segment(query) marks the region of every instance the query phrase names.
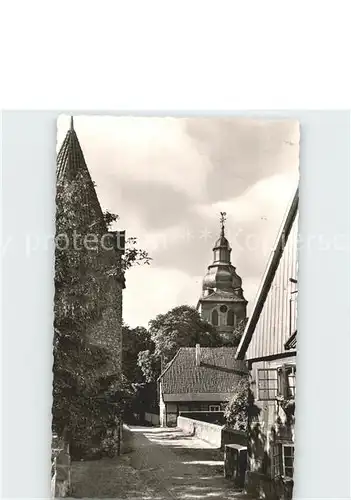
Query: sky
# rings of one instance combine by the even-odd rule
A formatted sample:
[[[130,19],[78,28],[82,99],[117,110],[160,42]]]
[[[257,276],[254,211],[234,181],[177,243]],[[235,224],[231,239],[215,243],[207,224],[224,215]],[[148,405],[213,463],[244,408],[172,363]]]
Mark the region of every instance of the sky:
[[[251,310],[270,254],[285,213],[297,186],[299,175],[299,149],[300,133],[298,121],[289,120],[256,120],[245,118],[200,118],[88,116],[74,116],[74,125],[102,207],[121,216],[114,229],[126,230],[126,237],[136,237],[140,248],[147,250],[152,259],[151,265],[136,266],[127,271],[123,302],[123,320],[131,326],[146,326],[150,320],[178,305],[196,305],[201,293],[202,280],[212,260],[212,247],[220,232],[220,211],[227,213],[226,234],[232,248],[232,262],[243,282],[244,295],[248,302],[248,315]],[[59,148],[69,127],[70,117],[62,114],[58,120],[57,144]]]

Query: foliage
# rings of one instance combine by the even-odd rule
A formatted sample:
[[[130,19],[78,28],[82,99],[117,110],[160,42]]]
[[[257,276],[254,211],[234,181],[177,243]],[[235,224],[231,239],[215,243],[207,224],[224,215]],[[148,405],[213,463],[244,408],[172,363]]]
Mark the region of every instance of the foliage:
[[[247,318],[243,320],[239,321],[236,325],[233,331],[232,338],[231,342],[227,344],[228,346],[237,347],[238,347],[245,329],[247,322]]]
[[[122,358],[123,374],[130,383],[141,383],[145,381],[142,369],[138,363],[138,357],[140,352],[150,349],[153,347],[150,334],[146,328],[142,327],[131,328],[127,325],[123,325],[122,330]]]
[[[125,252],[123,256],[123,266],[124,270],[128,270],[134,265],[150,265],[152,258],[148,255],[147,251],[140,249],[136,248],[137,238],[131,237],[127,239],[126,244]]]
[[[126,245],[124,253],[122,257],[122,267],[124,271],[129,269],[135,265],[150,265],[151,261],[152,260],[147,251],[140,249],[136,247],[137,243],[137,238],[133,237],[129,237],[126,241]],[[103,215],[107,228],[110,229],[115,222],[119,220],[119,216],[106,210]]]
[[[105,210],[103,213],[104,220],[106,225],[107,229],[111,228],[112,225],[118,220],[119,220],[119,216],[116,214],[112,213],[108,210]]]
[[[248,376],[243,376],[240,380],[231,399],[225,409],[224,414],[228,426],[234,429],[247,432],[248,428],[249,420],[258,416],[260,410],[254,403],[254,397],[250,385],[250,381]]]
[[[119,374],[111,372],[111,355],[105,348],[91,345],[87,333],[97,323],[108,306],[111,298],[106,291],[110,279],[114,272],[113,265],[123,269],[122,262],[113,263],[102,253],[107,251],[97,244],[92,248],[77,241],[76,235],[84,236],[92,233],[92,227],[96,236],[100,237],[106,234],[107,227],[119,217],[105,211],[105,220],[101,219],[101,214],[94,204],[94,195],[91,203],[87,201],[86,191],[87,179],[84,172],[78,172],[75,178],[57,186],[56,205],[55,294],[54,342],[53,347],[54,360],[53,369],[53,430],[61,434],[65,431],[74,445],[83,448],[97,441],[101,444],[116,427],[118,419],[133,395],[129,382]],[[128,267],[132,266],[134,262],[141,263],[137,253],[128,253]]]
[[[155,382],[160,373],[161,369],[161,365],[160,358],[156,356],[154,350],[154,346],[153,349],[149,349],[144,351],[139,352],[137,362],[143,375],[145,382],[148,383]]]
[[[158,413],[159,408],[158,406],[157,389],[157,385],[154,381],[149,383],[134,384],[135,391],[135,396],[132,401],[130,414],[136,413],[143,418],[143,413],[148,412],[154,413]]]
[[[140,415],[154,407],[157,399],[157,386],[153,383],[156,379],[157,367],[152,362],[152,355],[149,356],[150,350],[154,351],[154,346],[149,332],[146,328],[142,327],[131,328],[127,325],[123,325],[123,372],[125,376],[133,386],[134,390],[134,396],[130,408],[130,414],[136,413]]]
[[[294,423],[295,419],[295,398],[291,397],[277,396],[277,402],[284,412],[286,416],[286,426],[290,426]]]
[[[161,362],[164,367],[174,356],[180,347],[194,346],[198,343],[205,347],[216,346],[222,345],[221,337],[214,326],[203,320],[196,309],[186,305],[176,307],[164,314],[160,314],[153,320],[149,324],[150,328],[151,338],[155,345],[154,357]]]
[[[195,346],[198,342],[203,346],[222,346],[222,340],[215,327],[203,320],[195,308],[185,305],[176,307],[164,314],[160,314],[153,320],[149,324],[149,328],[151,343],[149,348],[139,352],[138,359],[138,364],[147,383],[155,382],[161,371],[174,356],[180,347],[184,347]]]

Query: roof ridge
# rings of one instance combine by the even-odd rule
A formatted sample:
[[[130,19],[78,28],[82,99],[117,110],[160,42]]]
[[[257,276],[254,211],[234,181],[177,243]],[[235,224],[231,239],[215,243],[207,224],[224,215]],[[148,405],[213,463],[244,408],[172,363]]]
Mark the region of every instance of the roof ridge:
[[[169,369],[172,365],[179,354],[182,348],[183,347],[179,348],[177,352],[172,359],[168,364],[165,369],[161,373],[157,380],[161,380],[159,379],[164,376],[164,375]]]

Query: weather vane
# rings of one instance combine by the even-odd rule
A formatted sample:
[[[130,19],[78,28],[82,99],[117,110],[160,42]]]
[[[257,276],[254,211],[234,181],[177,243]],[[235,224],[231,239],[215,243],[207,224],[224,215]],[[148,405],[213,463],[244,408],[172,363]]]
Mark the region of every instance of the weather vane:
[[[226,217],[227,213],[225,212],[220,212],[220,220],[222,232],[224,229],[224,224],[227,219]]]

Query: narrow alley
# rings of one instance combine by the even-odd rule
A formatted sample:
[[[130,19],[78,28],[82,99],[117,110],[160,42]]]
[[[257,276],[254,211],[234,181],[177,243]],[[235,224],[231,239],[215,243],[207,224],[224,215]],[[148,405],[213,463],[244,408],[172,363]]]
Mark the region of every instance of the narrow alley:
[[[194,437],[185,435],[181,430],[173,428],[131,427],[126,436],[130,450],[119,458],[73,463],[72,469],[73,497],[78,498],[94,497],[98,498],[147,500],[188,499],[224,499],[245,498],[243,494],[234,490],[233,484],[223,478],[223,453],[209,444]]]

